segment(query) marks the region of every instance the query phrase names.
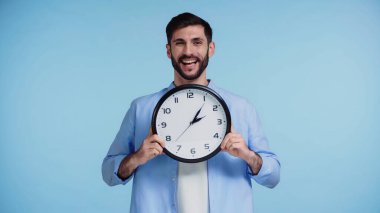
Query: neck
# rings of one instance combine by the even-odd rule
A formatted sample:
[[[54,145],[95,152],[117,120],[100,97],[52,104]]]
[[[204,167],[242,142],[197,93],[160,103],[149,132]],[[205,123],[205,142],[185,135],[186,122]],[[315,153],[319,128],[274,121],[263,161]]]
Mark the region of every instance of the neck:
[[[174,82],[175,85],[178,86],[189,84],[196,84],[200,85],[207,86],[209,83],[206,77],[206,69],[199,78],[192,80],[187,80],[183,78],[175,71]]]

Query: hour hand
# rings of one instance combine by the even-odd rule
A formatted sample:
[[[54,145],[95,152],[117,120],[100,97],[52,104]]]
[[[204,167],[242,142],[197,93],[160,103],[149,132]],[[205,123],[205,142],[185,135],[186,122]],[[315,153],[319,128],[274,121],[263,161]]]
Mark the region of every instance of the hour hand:
[[[194,118],[192,122],[189,124],[191,125],[198,122],[206,116],[204,116],[200,118]]]
[[[203,104],[199,110],[197,112],[193,119],[190,123],[190,125],[195,124],[193,123],[199,122],[202,118],[206,117],[204,116],[200,118],[198,118],[198,114],[199,115],[202,108],[203,108],[204,104]]]

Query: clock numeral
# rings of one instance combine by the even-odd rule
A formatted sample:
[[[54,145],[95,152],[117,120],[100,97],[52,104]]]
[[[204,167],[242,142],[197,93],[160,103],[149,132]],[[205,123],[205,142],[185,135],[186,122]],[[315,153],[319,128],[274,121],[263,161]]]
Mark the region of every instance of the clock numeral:
[[[169,108],[162,108],[164,114],[170,114],[171,113],[171,109]]]
[[[218,106],[217,105],[213,105],[213,111],[218,111]]]
[[[220,137],[219,136],[218,133],[215,133],[213,137],[216,138]]]
[[[171,136],[166,136],[166,141],[171,141]]]
[[[162,128],[166,128],[167,125],[166,122],[162,122],[161,125]]]
[[[178,103],[178,97],[175,97],[174,100],[175,103]]]
[[[181,145],[177,145],[178,149],[176,150],[179,151],[180,150],[182,146]]]
[[[188,92],[187,94],[187,98],[194,98],[194,95],[193,97],[194,93],[192,92]]]
[[[206,149],[210,149],[210,148],[209,144],[204,144],[204,148]]]
[[[217,124],[220,125],[222,124],[222,119],[217,119]]]
[[[206,100],[206,96],[203,96],[204,103]]]
[[[193,148],[190,150],[191,154],[195,154],[196,153],[195,148]]]

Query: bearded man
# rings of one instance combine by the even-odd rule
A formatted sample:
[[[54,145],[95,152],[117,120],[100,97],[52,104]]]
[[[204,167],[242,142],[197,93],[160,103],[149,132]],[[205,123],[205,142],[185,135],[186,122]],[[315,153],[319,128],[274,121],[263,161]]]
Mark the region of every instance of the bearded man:
[[[209,60],[215,52],[215,44],[212,40],[212,30],[209,24],[201,18],[190,13],[183,13],[171,19],[166,28],[167,39],[166,52],[174,68],[174,81],[167,87],[156,93],[138,98],[133,101],[111,146],[102,164],[102,172],[104,181],[110,186],[129,183],[133,178],[133,186],[131,200],[130,212],[150,212],[166,213],[170,212],[189,213],[209,213],[237,212],[241,213],[253,211],[251,179],[262,185],[273,189],[280,181],[280,164],[276,155],[268,147],[268,142],[263,132],[259,118],[254,107],[247,100],[216,86],[214,82],[206,77],[206,70]],[[176,161],[163,153],[165,142],[157,134],[153,134],[150,126],[153,111],[160,98],[171,89],[185,84],[196,84],[206,86],[217,92],[225,101],[231,114],[232,126],[232,131],[225,136],[221,145],[221,152],[206,161],[198,163],[184,163]]]

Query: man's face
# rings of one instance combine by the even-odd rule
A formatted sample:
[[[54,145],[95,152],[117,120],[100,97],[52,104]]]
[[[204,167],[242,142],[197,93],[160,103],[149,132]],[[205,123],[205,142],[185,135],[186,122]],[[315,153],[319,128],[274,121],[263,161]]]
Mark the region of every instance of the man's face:
[[[214,51],[214,43],[212,42],[208,45],[207,39],[205,35],[203,26],[199,25],[194,25],[179,29],[174,32],[171,40],[170,45],[167,45],[167,56],[171,59],[173,67],[176,71],[183,79],[190,80],[194,80],[200,77],[206,68],[208,64],[208,59],[213,55]]]

